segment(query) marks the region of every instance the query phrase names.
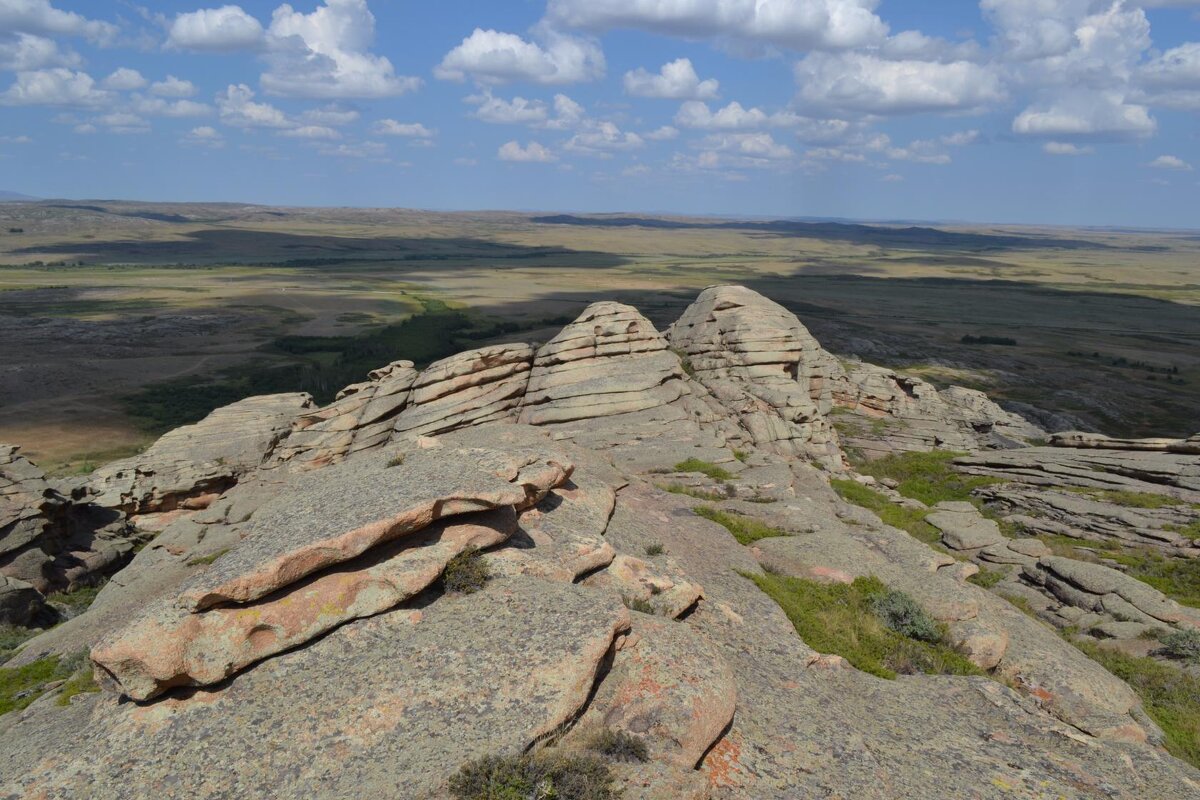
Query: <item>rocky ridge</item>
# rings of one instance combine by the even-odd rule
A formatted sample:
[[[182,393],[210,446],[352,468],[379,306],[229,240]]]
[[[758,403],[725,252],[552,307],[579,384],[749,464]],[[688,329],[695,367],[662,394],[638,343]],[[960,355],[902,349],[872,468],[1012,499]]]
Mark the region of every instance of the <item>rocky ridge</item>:
[[[885,370],[842,367],[787,310],[741,287],[708,288],[664,336],[631,306],[598,302],[544,346],[501,345],[469,351],[420,370],[396,361],[316,410],[301,396],[254,398],[167,437],[135,463],[108,468],[43,509],[48,482],[12,457],[0,474],[8,482],[0,545],[18,530],[26,548],[44,542],[57,509],[89,504],[160,532],[106,585],[87,612],[27,642],[12,664],[88,649],[102,692],[76,695],[64,709],[49,695],[0,719],[0,797],[445,797],[457,767],[484,754],[577,750],[598,730],[621,730],[644,741],[649,760],[611,765],[626,798],[962,797],[1182,797],[1200,793],[1200,772],[1161,750],[1162,735],[1129,687],[1007,600],[966,581],[986,556],[1012,559],[1026,587],[1073,587],[1111,605],[1119,600],[1176,629],[1197,624],[1192,610],[1156,598],[1144,583],[1038,549],[1031,537],[1011,539],[972,505],[947,504],[928,516],[957,560],[839,499],[828,477],[848,475],[834,412],[882,420],[877,452],[939,447],[970,450],[962,468],[982,471],[1035,448],[986,452],[1041,433],[971,394],[912,384]],[[884,681],[806,645],[779,606],[744,576],[774,573],[836,582],[872,575],[916,599],[988,678],[908,675]],[[660,489],[663,480],[721,499],[722,509],[772,526],[781,534],[742,546],[725,528],[694,513],[701,500]],[[480,560],[492,577],[478,592],[451,592],[444,576],[463,556]],[[713,465],[710,476],[679,472],[689,459]],[[191,469],[186,442],[197,443]]]

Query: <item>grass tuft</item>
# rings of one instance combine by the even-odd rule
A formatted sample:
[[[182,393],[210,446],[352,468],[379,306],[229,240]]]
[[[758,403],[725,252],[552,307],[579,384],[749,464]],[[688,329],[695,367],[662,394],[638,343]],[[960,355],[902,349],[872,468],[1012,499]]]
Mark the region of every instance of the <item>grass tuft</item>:
[[[405,454],[401,453],[394,456],[386,463],[386,468],[392,468],[400,466],[405,463]]]
[[[741,544],[748,545],[759,539],[789,536],[791,534],[769,526],[756,519],[706,506],[700,506],[693,509],[694,513],[719,524],[726,528]]]
[[[190,559],[186,562],[187,566],[205,566],[213,564],[217,560],[224,555],[229,552],[231,548],[225,548],[205,556],[201,556]]]
[[[1094,499],[1129,508],[1150,509],[1157,509],[1184,505],[1184,501],[1164,495],[1124,490],[1105,490],[1082,487],[1066,487],[1066,491],[1077,494],[1085,495]]]
[[[649,758],[649,751],[645,742],[642,738],[622,730],[615,730],[606,728],[598,733],[588,741],[587,748],[613,761],[622,762],[646,762]]]
[[[955,470],[952,464],[953,459],[964,454],[950,451],[934,451],[930,452],[912,452],[889,455],[857,466],[858,470],[879,480],[890,479],[898,482],[897,490],[906,497],[916,499],[930,506],[943,501],[972,501],[971,490],[996,483],[996,479],[985,477],[965,475]]]
[[[978,586],[985,588],[992,588],[1004,580],[1006,576],[1006,572],[999,570],[994,570],[985,568],[981,568],[978,573],[967,578],[968,581]]]
[[[673,470],[680,473],[700,473],[714,480],[724,481],[732,479],[734,475],[721,467],[713,463],[694,458],[690,458],[674,465]]]
[[[480,551],[474,547],[468,547],[449,561],[444,569],[442,577],[444,589],[448,592],[466,594],[471,594],[483,588],[491,576],[489,568]]]
[[[449,789],[455,800],[617,800],[621,794],[613,787],[613,776],[607,763],[597,756],[557,754],[544,752],[514,756],[488,755],[465,764],[450,780]]]
[[[668,484],[657,484],[658,488],[669,493],[677,494],[713,502],[718,502],[727,499],[726,495],[693,487],[689,487],[678,483],[672,483]]]
[[[1161,638],[1164,653],[1172,657],[1180,659],[1192,664],[1200,664],[1200,630],[1186,629],[1173,632]]]
[[[655,615],[657,611],[656,607],[648,600],[642,598],[626,595],[622,595],[622,600],[625,606],[630,610],[651,615]]]
[[[665,547],[660,543],[653,543],[645,547],[645,554],[651,557],[663,554],[665,551]]]
[[[1072,641],[1086,654],[1129,685],[1140,696],[1145,710],[1164,732],[1166,749],[1173,755],[1200,768],[1200,679],[1174,666],[1168,665],[1147,657],[1137,657],[1103,648],[1089,641]]]
[[[77,666],[71,661],[65,661],[56,655],[43,658],[18,667],[6,668],[0,667],[0,715],[24,709],[49,689],[49,685],[70,678]]]
[[[930,512],[926,510],[912,509],[904,507],[890,501],[887,497],[871,488],[850,479],[834,479],[829,482],[833,489],[846,501],[872,511],[887,525],[904,530],[917,539],[928,544],[940,543],[941,533],[924,519]]]
[[[805,643],[822,653],[831,653],[841,656],[858,669],[883,678],[895,678],[897,674],[983,675],[982,671],[945,642],[944,628],[934,625],[932,631],[926,629],[924,621],[912,625],[915,617],[904,614],[889,618],[904,630],[935,636],[933,641],[913,638],[889,627],[875,612],[878,603],[886,614],[897,600],[879,601],[884,597],[908,597],[897,592],[892,592],[876,578],[858,578],[851,584],[829,584],[770,573],[762,575],[743,574],[779,604]]]

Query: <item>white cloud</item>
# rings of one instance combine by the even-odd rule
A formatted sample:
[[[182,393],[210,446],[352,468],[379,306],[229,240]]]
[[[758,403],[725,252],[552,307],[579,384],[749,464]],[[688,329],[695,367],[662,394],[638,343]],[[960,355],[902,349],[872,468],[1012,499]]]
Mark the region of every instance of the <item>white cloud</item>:
[[[966,61],[941,62],[913,60],[886,60],[870,54],[853,52],[840,54],[811,53],[796,64],[795,73],[801,99],[812,106],[861,113],[888,115],[924,112],[944,112],[973,110],[1004,99],[1005,93],[998,74],[989,67]]]
[[[501,161],[547,163],[556,161],[557,157],[547,148],[535,141],[530,141],[524,149],[516,140],[503,144],[498,150],[497,156]]]
[[[225,52],[257,48],[262,45],[264,33],[261,23],[237,5],[226,5],[218,8],[200,10],[177,15],[168,31],[167,45],[176,48],[203,51]]]
[[[679,58],[662,66],[658,74],[652,74],[641,68],[626,73],[624,77],[624,88],[626,93],[634,96],[656,98],[692,100],[704,100],[715,99],[719,93],[719,82],[714,79],[700,80],[690,60],[686,58]]]
[[[63,35],[84,37],[102,44],[110,42],[119,32],[116,26],[106,22],[90,20],[76,13],[55,9],[49,0],[1,0],[0,5],[0,31],[47,35]]]
[[[1189,42],[1168,50],[1144,64],[1138,71],[1137,80],[1148,102],[1156,105],[1187,110],[1200,110],[1200,42]]]
[[[1182,159],[1173,155],[1161,155],[1149,162],[1147,166],[1154,168],[1181,171],[1192,171],[1193,167]]]
[[[629,132],[622,132],[613,122],[600,122],[593,129],[576,134],[564,145],[565,149],[590,155],[603,155],[611,151],[625,151],[642,147],[644,143],[639,135]]]
[[[106,127],[111,132],[121,134],[137,134],[150,132],[150,124],[143,118],[131,113],[118,111],[102,115],[96,118],[95,122]]]
[[[29,71],[52,67],[79,67],[83,60],[74,52],[61,50],[54,40],[44,37],[26,33],[0,34],[0,70],[17,71]]]
[[[290,128],[295,126],[282,111],[268,104],[253,101],[254,93],[246,84],[229,85],[224,92],[217,95],[216,102],[222,122],[233,127],[262,128]]]
[[[543,122],[548,119],[548,109],[544,102],[516,96],[509,100],[492,96],[489,91],[481,95],[476,95],[466,98],[467,102],[476,103],[478,106],[473,114],[477,119],[494,124],[531,124]]]
[[[681,127],[711,130],[728,130],[749,129],[763,127],[769,123],[771,117],[756,107],[747,109],[735,101],[713,113],[705,103],[698,101],[684,102],[675,117],[675,124]]]
[[[462,43],[450,51],[434,70],[435,77],[446,80],[462,81],[469,77],[483,84],[498,84],[515,81],[525,81],[547,85],[575,83],[603,77],[605,69],[604,55],[597,44],[589,40],[551,32],[547,33],[545,45],[525,40],[516,34],[477,28]]]
[[[188,100],[169,101],[156,97],[146,97],[135,94],[132,98],[132,107],[137,113],[178,118],[203,116],[213,113],[213,108],[206,104]]]
[[[550,0],[546,16],[550,21],[570,27],[598,30],[630,28],[689,38],[713,37],[737,39],[797,49],[853,47],[877,43],[887,35],[887,25],[872,12],[878,0],[679,0]]]
[[[791,148],[775,141],[770,133],[748,133],[712,134],[702,139],[701,146],[707,153],[719,154],[721,163],[730,166],[744,166],[767,167],[773,162],[786,161],[793,158],[794,154]]]
[[[561,93],[555,95],[553,104],[554,110],[554,116],[543,124],[545,128],[557,130],[567,130],[575,128],[583,124],[586,119],[586,113],[583,107],[566,95]]]
[[[7,135],[3,136],[0,136],[0,142],[12,144],[29,144],[33,142],[32,138],[26,135],[22,135],[12,136]]]
[[[318,98],[377,98],[397,96],[417,89],[421,84],[420,78],[396,75],[392,63],[386,58],[368,52],[375,36],[375,19],[364,0],[328,0],[310,14],[302,14],[285,3],[274,11],[267,39],[267,58],[269,69],[262,77],[262,87],[269,93],[288,96]]]
[[[679,136],[679,131],[676,127],[669,126],[663,126],[653,131],[642,134],[644,139],[656,141],[663,141],[675,139]]]
[[[181,141],[183,144],[213,148],[219,148],[224,146],[224,140],[220,133],[214,128],[210,126],[201,126],[192,129]]]
[[[116,70],[103,80],[103,86],[108,89],[122,91],[129,91],[144,88],[148,83],[141,73],[133,69],[123,67]]]
[[[93,78],[88,74],[63,68],[19,72],[13,85],[0,96],[0,102],[10,105],[96,106],[109,100],[111,96],[108,92],[97,89]]]
[[[341,134],[335,129],[326,126],[307,125],[281,131],[280,135],[288,137],[315,140],[322,140],[326,141],[337,140],[341,138]]]
[[[301,116],[305,123],[335,127],[348,125],[358,120],[360,116],[360,112],[356,110],[343,108],[336,106],[327,106],[323,108],[306,110]]]
[[[401,123],[393,119],[384,119],[377,122],[372,128],[372,132],[376,134],[421,139],[429,139],[437,135],[435,131],[419,123]]]
[[[1042,150],[1049,155],[1068,156],[1077,156],[1092,154],[1095,150],[1089,146],[1082,146],[1066,142],[1049,141],[1043,144]]]
[[[153,83],[150,88],[150,92],[161,97],[184,98],[193,96],[197,91],[195,86],[189,81],[180,79],[172,75],[168,75],[163,81]]]
[[[1120,91],[1098,91],[1078,90],[1063,94],[1047,105],[1034,105],[1021,112],[1012,122],[1012,129],[1016,134],[1057,138],[1105,138],[1116,139],[1145,137],[1154,133],[1158,125],[1145,106],[1126,102]]]

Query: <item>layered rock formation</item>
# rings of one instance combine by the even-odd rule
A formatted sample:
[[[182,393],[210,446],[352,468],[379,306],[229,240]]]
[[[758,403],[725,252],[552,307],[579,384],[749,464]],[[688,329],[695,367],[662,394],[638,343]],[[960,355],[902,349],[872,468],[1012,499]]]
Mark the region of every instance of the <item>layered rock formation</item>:
[[[466,762],[487,754],[577,753],[606,731],[640,739],[648,760],[609,765],[627,800],[769,800],[802,797],[1185,797],[1200,793],[1200,771],[1165,754],[1160,733],[1132,690],[1041,622],[967,580],[979,563],[1011,567],[1008,581],[1043,599],[1057,592],[1091,613],[1139,613],[1174,631],[1196,624],[1196,615],[1117,570],[1058,558],[1036,539],[1013,539],[969,503],[942,504],[927,516],[960,561],[840,500],[828,483],[846,467],[830,414],[849,377],[786,310],[740,287],[713,287],[664,336],[630,306],[597,302],[548,344],[481,347],[418,370],[396,361],[318,410],[299,397],[250,400],[210,417],[192,467],[163,453],[180,452],[178,431],[150,453],[150,462],[173,464],[160,476],[134,464],[107,471],[99,482],[129,515],[164,514],[162,530],[100,593],[89,611],[28,641],[12,664],[87,650],[102,691],[76,695],[62,708],[52,693],[0,720],[0,796],[51,798],[244,798],[447,797],[450,777]],[[782,609],[750,580],[764,570],[837,582],[870,575],[913,597],[987,677],[904,675],[884,681],[807,645]],[[944,429],[976,432],[959,440],[910,438],[913,448],[996,445],[997,412],[957,393],[927,389],[920,409],[958,408]],[[694,510],[702,501],[777,529],[748,547]],[[20,501],[2,507],[24,534],[59,512],[38,505],[36,477],[22,464]],[[964,470],[1024,469],[976,452]],[[468,594],[452,590],[465,563],[478,579]],[[874,409],[897,419],[906,400]],[[1186,474],[1162,491],[1189,491]],[[15,585],[12,607],[33,598]]]

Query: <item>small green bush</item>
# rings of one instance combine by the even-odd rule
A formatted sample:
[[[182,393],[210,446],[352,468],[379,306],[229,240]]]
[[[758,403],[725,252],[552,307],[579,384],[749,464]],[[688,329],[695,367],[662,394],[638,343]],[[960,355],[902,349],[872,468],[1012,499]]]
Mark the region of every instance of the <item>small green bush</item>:
[[[491,576],[487,564],[484,560],[480,551],[474,547],[468,547],[449,561],[443,572],[442,578],[444,589],[448,592],[470,594],[483,588]]]
[[[1007,575],[1004,571],[981,568],[978,573],[967,578],[968,581],[978,586],[985,588],[991,588],[1003,581]]]
[[[604,729],[589,740],[587,748],[613,761],[624,762],[646,762],[649,757],[649,751],[644,739],[622,730]]]
[[[732,451],[735,458],[740,462],[744,463],[749,459],[749,454],[745,451],[735,449]]]
[[[81,586],[69,592],[60,592],[52,593],[47,597],[48,601],[66,608],[68,616],[73,617],[81,614],[88,609],[107,581],[101,581],[93,585]]]
[[[401,453],[390,458],[386,465],[386,468],[392,468],[400,466],[405,463],[405,454]]]
[[[699,473],[715,480],[723,481],[732,479],[734,475],[721,467],[713,463],[694,458],[690,458],[674,465],[673,470],[680,473]]]
[[[669,493],[684,495],[697,499],[718,502],[726,499],[725,495],[693,487],[689,487],[678,483],[672,483],[668,484],[658,484],[658,488]]]
[[[656,614],[656,607],[648,600],[623,594],[622,598],[624,605],[631,610],[651,615]]]
[[[942,635],[937,624],[912,597],[900,591],[889,589],[870,597],[871,610],[889,629],[909,638],[932,643],[941,641]]]
[[[1193,664],[1200,664],[1200,631],[1193,629],[1187,629],[1174,632],[1163,637],[1161,641],[1164,651],[1172,657],[1181,659]]]
[[[27,628],[9,625],[0,625],[0,665],[12,657],[28,639],[32,638],[43,631],[35,628]]]
[[[645,554],[651,557],[663,554],[665,550],[664,546],[658,542],[645,547]]]
[[[696,514],[724,526],[742,545],[748,545],[755,541],[766,538],[783,537],[791,534],[767,525],[758,520],[741,515],[722,511],[718,509],[706,506],[700,506],[693,509]]]
[[[601,758],[590,755],[572,755],[543,752],[531,755],[509,756],[488,755],[463,765],[450,781],[450,793],[458,800],[617,800],[619,793],[613,786],[613,776],[609,767]]]
[[[883,678],[893,679],[898,674],[925,673],[929,674],[982,675],[982,671],[961,654],[940,640],[933,642],[911,638],[887,627],[873,611],[873,598],[889,594],[887,587],[875,578],[858,578],[851,584],[829,584],[770,573],[759,575],[746,573],[746,577],[755,583],[780,606],[806,644],[820,652],[840,655],[858,669]]]

